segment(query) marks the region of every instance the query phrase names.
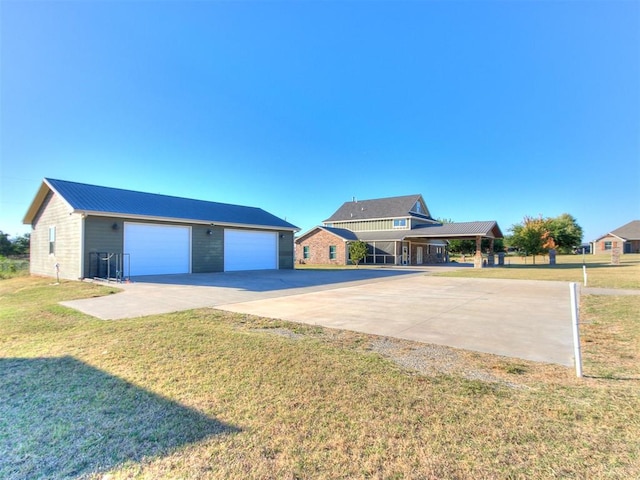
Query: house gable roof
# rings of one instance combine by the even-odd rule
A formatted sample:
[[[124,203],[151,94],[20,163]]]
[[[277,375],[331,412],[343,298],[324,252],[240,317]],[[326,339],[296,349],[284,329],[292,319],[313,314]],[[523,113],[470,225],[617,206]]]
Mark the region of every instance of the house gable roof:
[[[406,217],[411,216],[427,219],[432,218],[421,194],[410,195],[368,200],[345,202],[333,215],[324,221],[328,223],[334,222]],[[421,205],[420,212],[415,210],[416,203]]]
[[[41,207],[44,200],[50,191],[56,193],[68,204],[73,212],[92,215],[132,217],[200,223],[214,223],[218,224],[274,228],[298,231],[297,227],[259,208],[147,193],[45,178],[23,221],[26,224],[32,223]]]
[[[616,236],[625,240],[640,240],[640,220],[634,220],[610,232],[612,234]]]
[[[359,240],[355,233],[350,230],[341,228],[330,227],[322,226],[316,226],[303,234],[296,238],[296,242],[300,242],[305,238],[320,230],[322,230],[332,234],[338,237],[344,241],[354,241]]]
[[[632,221],[593,240],[595,243],[605,238],[610,236],[614,236],[624,241],[636,240],[640,240],[640,220],[634,220]]]

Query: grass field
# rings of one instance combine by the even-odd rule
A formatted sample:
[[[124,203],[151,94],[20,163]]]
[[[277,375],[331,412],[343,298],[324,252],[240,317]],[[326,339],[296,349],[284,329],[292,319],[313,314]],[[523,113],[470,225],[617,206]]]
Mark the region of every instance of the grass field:
[[[445,274],[451,276],[463,276],[479,278],[497,278],[520,279],[553,280],[583,283],[583,260],[586,267],[588,287],[632,289],[640,289],[640,255],[634,254],[620,256],[620,265],[611,265],[611,255],[558,255],[556,265],[549,265],[548,258],[538,256],[535,266],[532,262],[532,257],[524,257],[508,255],[505,259],[505,267],[500,267],[477,269],[465,269],[455,272]],[[473,259],[468,256],[466,260]]]
[[[441,347],[437,349],[405,341],[383,340],[394,348],[380,352],[381,338],[205,309],[114,322],[97,320],[58,305],[57,301],[116,293],[116,288],[70,281],[54,286],[50,279],[18,277],[0,281],[0,479],[62,478],[256,478],[416,478],[616,478],[640,478],[640,296],[582,296],[584,379],[576,379],[573,369]],[[494,275],[494,270],[512,278],[582,280],[581,257],[575,266],[552,269],[545,266],[463,271],[464,275]],[[589,265],[590,279],[606,287],[637,288],[638,263],[628,259],[621,267]],[[420,355],[419,362],[406,364],[400,360]]]

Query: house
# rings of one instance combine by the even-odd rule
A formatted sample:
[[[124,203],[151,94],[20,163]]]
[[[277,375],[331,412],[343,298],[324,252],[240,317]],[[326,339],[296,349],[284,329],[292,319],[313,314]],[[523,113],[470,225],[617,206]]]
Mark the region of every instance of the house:
[[[600,253],[611,253],[613,249],[619,248],[619,252],[624,254],[635,253],[640,253],[640,220],[634,220],[602,236],[591,242],[591,251],[593,254]]]
[[[31,225],[31,273],[70,279],[101,277],[123,278],[128,276],[270,269],[292,269],[294,265],[294,233],[300,231],[297,227],[259,208],[235,205],[133,191],[45,178],[22,222]]]
[[[502,232],[495,221],[456,223],[443,224],[432,218],[422,195],[411,195],[359,201],[354,199],[350,202],[346,202],[320,226],[315,227],[295,239],[297,262],[309,264],[332,264],[345,265],[349,263],[348,252],[348,244],[356,240],[362,240],[368,244],[368,253],[363,263],[368,264],[413,265],[444,263],[448,260],[447,251],[448,239],[475,239],[478,246],[478,256],[476,266],[482,266],[480,243],[483,238],[502,238]]]

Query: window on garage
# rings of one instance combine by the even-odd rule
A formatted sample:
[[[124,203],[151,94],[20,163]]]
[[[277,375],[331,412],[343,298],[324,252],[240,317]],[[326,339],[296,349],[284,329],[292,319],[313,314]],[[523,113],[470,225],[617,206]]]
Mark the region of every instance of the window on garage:
[[[330,246],[329,249],[329,259],[331,260],[335,260],[336,258],[336,246]]]
[[[49,254],[53,255],[54,253],[55,255],[56,232],[56,228],[54,225],[53,227],[49,227]]]

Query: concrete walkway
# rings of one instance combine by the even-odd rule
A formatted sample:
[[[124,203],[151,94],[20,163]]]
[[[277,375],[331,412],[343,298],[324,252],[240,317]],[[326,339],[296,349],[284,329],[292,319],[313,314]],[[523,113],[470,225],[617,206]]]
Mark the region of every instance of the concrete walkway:
[[[524,359],[571,366],[573,362],[570,304],[568,282],[522,281],[435,277],[428,274],[442,269],[400,269],[367,269],[339,271],[308,270],[151,277],[123,285],[125,291],[111,296],[65,302],[63,304],[100,318],[109,319],[125,318],[204,307],[212,307],[232,312],[251,314],[297,322],[431,343]]]

